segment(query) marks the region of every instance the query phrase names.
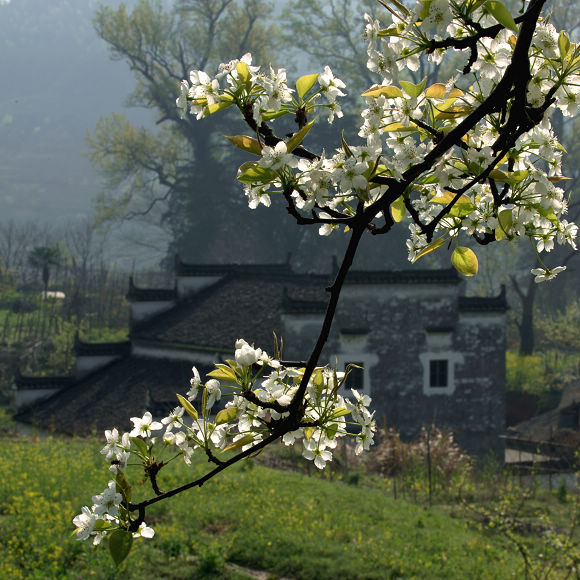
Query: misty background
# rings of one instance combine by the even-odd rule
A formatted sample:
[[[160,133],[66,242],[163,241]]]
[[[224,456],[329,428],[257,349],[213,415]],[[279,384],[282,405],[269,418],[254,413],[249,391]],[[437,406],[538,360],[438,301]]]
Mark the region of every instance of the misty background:
[[[96,233],[106,242],[107,258],[126,270],[164,267],[170,269],[175,252],[190,262],[280,262],[289,259],[298,270],[330,270],[333,256],[340,256],[346,237],[338,234],[322,239],[314,228],[297,227],[279,199],[273,199],[273,207],[249,210],[239,184],[235,182],[235,170],[247,157],[231,148],[222,135],[248,131],[232,114],[198,121],[190,120],[187,128],[163,114],[163,105],[176,116],[173,104],[180,71],[169,81],[158,81],[163,93],[147,110],[148,93],[140,87],[123,54],[111,59],[111,32],[96,31],[96,16],[105,6],[110,8],[108,21],[122,3],[129,13],[139,5],[161,6],[167,14],[181,6],[177,27],[168,34],[182,34],[195,2],[184,0],[149,2],[109,0],[2,0],[0,10],[0,223],[31,223],[53,228],[94,222],[95,216],[101,218]],[[289,67],[289,78],[320,70],[323,62],[329,62],[350,88],[345,118],[330,126],[321,121],[311,135],[313,149],[336,147],[337,136],[344,127],[347,138],[356,141],[357,116],[348,116],[357,95],[374,81],[366,72],[362,23],[349,16],[378,7],[374,0],[347,0],[337,3],[348,8],[349,28],[327,12],[315,12],[313,3],[290,1],[264,5],[250,49],[259,52],[255,59]],[[526,277],[534,263],[533,254],[523,244],[504,246],[480,252],[480,276],[470,282],[469,293],[493,295],[515,274]],[[132,143],[118,127],[123,123],[147,136],[164,170],[178,155],[185,159],[170,177],[171,196],[146,213],[151,201],[164,196],[168,188],[159,185],[158,175],[138,170],[135,176],[121,170],[111,176],[109,150],[120,144],[133,152],[147,139],[137,136]],[[384,237],[366,236],[355,267],[375,269],[407,268],[404,226]],[[222,27],[206,69],[212,73],[216,62],[239,55],[240,23]],[[578,171],[578,154],[570,125],[567,130],[556,117],[556,125],[570,154],[565,174],[575,176]],[[418,267],[450,267],[448,254],[443,251],[423,259]],[[565,6],[554,12],[563,15],[574,32],[578,9]],[[575,260],[555,252],[547,258],[550,266],[567,259],[569,270],[575,272]],[[124,194],[135,195],[135,204],[120,208],[114,205]],[[577,296],[568,276],[567,298]],[[190,65],[195,67],[199,55],[192,49]],[[277,133],[284,134],[284,126],[276,126]],[[102,201],[95,211],[95,201],[100,195]],[[153,187],[142,187],[152,177]],[[292,9],[281,19],[286,5]],[[566,284],[557,280],[553,288]],[[143,163],[151,161],[144,152]],[[88,159],[92,146],[93,164]]]
[[[92,130],[100,116],[122,110],[136,123],[150,123],[150,114],[124,107],[124,102],[135,83],[125,64],[110,60],[106,44],[95,33],[92,21],[98,2],[91,0],[13,0],[0,6],[0,74],[2,78],[0,97],[0,213],[2,219],[29,220],[51,222],[88,216],[91,212],[92,200],[100,191],[99,177],[91,167],[87,155],[86,133]],[[109,4],[114,7],[120,4],[119,0],[112,0]]]

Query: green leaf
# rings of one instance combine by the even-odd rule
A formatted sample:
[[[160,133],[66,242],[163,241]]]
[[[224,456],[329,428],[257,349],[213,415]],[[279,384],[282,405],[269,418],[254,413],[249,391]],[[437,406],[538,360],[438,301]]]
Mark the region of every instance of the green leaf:
[[[334,424],[330,424],[327,428],[324,429],[325,433],[330,440],[334,439],[335,436],[338,430],[338,426],[336,423],[332,423]]]
[[[561,31],[559,35],[558,42],[559,50],[562,61],[566,57],[570,49],[570,41],[568,36],[565,31]]]
[[[290,112],[284,109],[280,109],[279,111],[270,110],[263,113],[261,118],[265,121],[270,121],[270,120],[278,118],[289,113],[287,112]]]
[[[419,20],[421,21],[428,17],[430,10],[431,0],[423,0],[422,4],[423,4],[422,8],[419,14]]]
[[[229,107],[233,104],[233,100],[222,100],[218,103],[215,103],[211,105],[206,106],[204,110],[204,116],[208,116],[225,109]]]
[[[512,210],[508,209],[499,212],[498,217],[499,226],[495,230],[495,239],[499,241],[505,237],[510,231],[512,227],[513,223],[513,217]]]
[[[235,419],[237,415],[237,407],[230,407],[219,411],[216,417],[216,425],[220,425],[231,421]]]
[[[312,379],[311,379],[313,383],[318,389],[322,389],[324,386],[324,377],[323,373],[321,369],[317,368],[312,374]]]
[[[219,380],[223,380],[228,382],[237,383],[237,377],[234,371],[228,366],[224,364],[216,364],[216,370],[210,372],[206,375],[215,378]]]
[[[391,205],[391,214],[394,221],[398,223],[402,221],[406,213],[406,209],[403,195],[399,196]]]
[[[126,504],[129,504],[131,500],[131,486],[124,472],[120,470],[118,470],[114,477],[117,492],[122,494],[123,500]]]
[[[376,85],[367,90],[368,91],[363,92],[361,96],[366,97],[375,97],[384,96],[387,98],[392,98],[403,97],[403,93],[399,87],[389,85],[387,86],[380,85]]]
[[[443,120],[452,119],[470,114],[474,109],[474,108],[468,105],[457,105],[443,108],[435,106],[436,111],[433,117],[437,120]],[[456,100],[454,98],[450,100]]]
[[[236,66],[236,71],[237,71],[240,78],[243,82],[248,83],[250,79],[250,74],[249,69],[247,63],[243,62],[244,61],[239,61]]]
[[[447,240],[446,236],[442,236],[442,237],[432,242],[423,248],[417,255],[414,259],[413,263],[422,257],[436,250],[444,244]]]
[[[397,36],[401,36],[402,35],[402,31],[397,27],[391,27],[391,28],[380,30],[377,35],[379,37]]]
[[[559,222],[557,217],[552,207],[545,208],[539,203],[535,204],[532,205],[540,215],[546,219],[548,219],[553,225],[557,226]]]
[[[451,259],[452,264],[459,273],[466,276],[474,276],[478,271],[478,261],[476,255],[470,248],[458,246],[455,249],[452,254]]]
[[[304,428],[304,435],[306,439],[306,440],[310,440],[310,439],[314,433],[315,429],[314,427],[309,426]]]
[[[498,182],[508,183],[510,185],[516,185],[522,181],[529,176],[529,170],[521,170],[510,172],[505,172],[495,169],[490,172],[489,177],[494,180]]]
[[[93,529],[96,532],[101,532],[112,528],[113,526],[111,523],[100,519],[95,522]],[[72,531],[76,534],[77,530]]]
[[[296,85],[297,96],[301,99],[310,91],[316,82],[318,78],[320,73],[316,73],[314,74],[304,75],[297,80]]]
[[[127,530],[123,530],[117,529],[109,535],[109,551],[116,566],[118,566],[124,561],[131,551],[133,540],[132,533]]]
[[[450,210],[448,214],[451,217],[464,217],[473,212],[476,208],[475,204],[465,195],[461,195]],[[455,198],[455,194],[449,191],[445,190],[441,196],[434,197],[430,200],[434,203],[445,206],[449,205]]]
[[[248,136],[242,135],[235,136],[227,136],[225,137],[237,147],[245,151],[261,156],[262,148],[260,142],[256,139]]]
[[[404,125],[400,122],[394,122],[389,124],[384,127],[384,131],[389,132],[413,132],[417,130],[417,126],[412,121],[409,126]]]
[[[249,444],[254,441],[254,436],[250,434],[248,434],[234,442],[230,445],[224,449],[223,448],[222,452],[226,452],[232,450],[237,449]]]
[[[347,158],[353,157],[353,154],[345,139],[344,138],[344,131],[342,131],[341,134],[341,143],[344,151]]]
[[[188,414],[195,420],[199,419],[198,418],[198,414],[196,410],[191,403],[191,402],[181,395],[177,393],[177,397],[180,403]]]
[[[345,416],[351,413],[352,412],[347,409],[343,408],[338,408],[340,409],[336,409],[332,415],[332,418],[335,419],[340,417]]]
[[[132,443],[137,449],[138,453],[144,457],[147,457],[149,454],[149,450],[147,445],[144,440],[138,437],[130,437],[130,439]]]
[[[314,121],[308,123],[290,138],[286,144],[288,153],[292,152],[296,147],[298,147],[309,131],[314,123]]]
[[[414,98],[419,97],[422,93],[425,88],[426,82],[426,77],[422,82],[416,85],[408,81],[399,81],[402,88],[409,97]]]
[[[258,162],[252,161],[242,164],[238,170],[237,177],[238,181],[251,184],[256,183],[268,183],[276,179],[277,175],[273,170],[260,166]]]
[[[518,32],[518,28],[510,12],[504,4],[497,0],[489,0],[484,5],[484,10],[495,18],[499,24],[517,33]]]

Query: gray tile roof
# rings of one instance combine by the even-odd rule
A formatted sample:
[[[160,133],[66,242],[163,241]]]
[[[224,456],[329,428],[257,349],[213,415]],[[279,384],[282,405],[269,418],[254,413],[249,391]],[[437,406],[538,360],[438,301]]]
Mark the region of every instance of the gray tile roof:
[[[212,286],[181,302],[170,310],[157,315],[132,329],[131,339],[136,341],[143,340],[152,342],[191,345],[232,350],[235,340],[242,338],[263,348],[272,350],[274,331],[280,337],[282,328],[281,317],[284,310],[284,300],[324,303],[327,298],[324,288],[328,281],[326,276],[277,274],[238,272],[234,271]]]
[[[189,388],[189,379],[191,375],[191,362],[127,357],[117,361],[79,381],[74,381],[47,399],[19,413],[15,419],[40,427],[70,434],[87,435],[95,432],[100,433],[115,426],[124,430],[131,427],[130,417],[137,416],[141,417],[144,411],[156,407],[172,408],[178,405],[176,393],[184,394]],[[210,368],[198,366],[198,370],[203,374],[209,372]]]

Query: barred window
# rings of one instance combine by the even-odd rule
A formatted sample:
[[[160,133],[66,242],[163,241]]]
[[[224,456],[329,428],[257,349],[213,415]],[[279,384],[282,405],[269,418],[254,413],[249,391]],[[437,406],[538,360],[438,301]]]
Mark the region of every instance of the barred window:
[[[430,388],[444,388],[448,386],[448,359],[431,359],[430,362]]]

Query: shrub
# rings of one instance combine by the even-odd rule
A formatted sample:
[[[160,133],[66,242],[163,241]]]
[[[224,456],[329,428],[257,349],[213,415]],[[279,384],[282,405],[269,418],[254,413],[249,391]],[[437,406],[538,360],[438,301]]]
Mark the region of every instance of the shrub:
[[[454,439],[453,432],[447,428],[423,427],[412,441],[407,443],[402,441],[397,431],[391,428],[381,433],[380,441],[371,452],[366,464],[367,471],[387,477],[402,477],[423,478],[428,477],[427,469],[430,462],[431,474],[436,476],[437,481],[449,484],[452,478],[459,474],[469,471],[471,462],[469,456],[463,452]]]

